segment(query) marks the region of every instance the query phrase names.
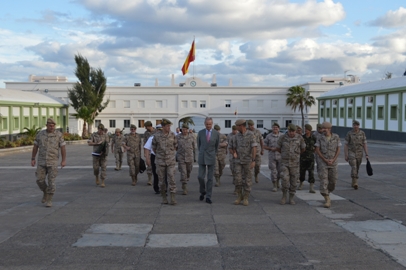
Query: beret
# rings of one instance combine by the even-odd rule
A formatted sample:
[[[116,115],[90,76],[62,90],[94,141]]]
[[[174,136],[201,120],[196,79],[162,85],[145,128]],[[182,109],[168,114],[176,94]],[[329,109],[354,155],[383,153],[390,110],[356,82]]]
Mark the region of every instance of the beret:
[[[238,119],[235,123],[236,126],[238,126],[246,123],[246,120],[244,119]]]
[[[318,123],[317,125],[317,129],[322,128],[322,124]]]
[[[188,124],[184,123],[182,124],[182,128],[186,128],[189,129],[189,128]]]
[[[254,121],[253,120],[249,120],[248,119],[247,124],[253,126],[254,125]]]
[[[121,132],[121,131],[118,127],[117,129],[116,127],[115,132]]]
[[[272,126],[278,126],[276,127],[280,128],[280,125],[276,122],[274,122]]]
[[[104,127],[105,128],[103,124],[99,124],[98,127],[98,129],[103,129],[104,131]]]
[[[237,130],[237,129],[236,125],[233,125],[232,128],[232,130]]]
[[[133,124],[131,124],[130,127],[131,128],[137,129],[137,127]]]
[[[323,122],[322,125],[323,128],[331,128],[332,126],[333,125],[329,122]]]
[[[306,130],[312,131],[312,126],[310,124],[306,124],[305,127]]]
[[[52,118],[48,118],[47,120],[47,124],[50,123],[48,124],[52,124],[56,125],[56,123]]]
[[[162,127],[163,126],[167,125],[171,125],[172,123],[172,122],[165,118],[163,118],[161,122]]]
[[[152,122],[150,121],[148,121],[144,123],[144,125],[145,127],[152,126]]]
[[[291,124],[288,125],[288,130],[292,131],[296,131],[296,125],[295,125],[291,123]]]
[[[360,125],[360,122],[356,120],[353,120],[353,125]]]
[[[214,124],[214,129],[216,130],[220,130],[220,126],[216,124],[215,126]]]

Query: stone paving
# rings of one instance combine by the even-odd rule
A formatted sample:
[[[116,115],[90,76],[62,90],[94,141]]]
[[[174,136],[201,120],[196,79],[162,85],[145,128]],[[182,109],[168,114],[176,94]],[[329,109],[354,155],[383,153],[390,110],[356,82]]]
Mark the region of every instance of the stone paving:
[[[179,180],[176,206],[160,205],[161,197],[154,194],[152,187],[146,185],[147,176],[142,174],[137,185],[132,188],[127,166],[120,171],[114,171],[114,157],[109,155],[106,188],[96,187],[92,173],[90,147],[83,145],[67,145],[68,166],[59,171],[53,207],[47,208],[40,202],[42,195],[35,183],[35,169],[29,167],[31,151],[0,154],[0,269],[217,269],[406,269],[406,209],[405,156],[406,145],[375,142],[370,142],[369,146],[374,175],[368,178],[363,164],[360,175],[360,188],[356,191],[350,187],[350,169],[340,153],[339,179],[330,210],[322,207],[323,197],[319,194],[309,194],[307,182],[302,190],[297,192],[296,205],[279,205],[281,192],[272,192],[266,155],[264,155],[259,184],[254,184],[249,206],[235,206],[231,175],[227,167],[220,187],[213,187],[212,205],[199,201],[197,174],[197,165],[193,169],[188,196],[181,195]]]

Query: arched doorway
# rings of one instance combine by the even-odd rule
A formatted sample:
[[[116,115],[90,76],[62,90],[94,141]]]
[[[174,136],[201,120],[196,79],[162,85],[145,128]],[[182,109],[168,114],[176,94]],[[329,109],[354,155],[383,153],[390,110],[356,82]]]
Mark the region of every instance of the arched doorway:
[[[177,127],[181,127],[181,126],[183,122],[182,120],[185,119],[185,120],[189,120],[189,129],[191,129],[196,133],[202,129],[204,129],[205,128],[204,121],[207,116],[205,115],[197,114],[193,114],[195,115],[184,115],[178,118],[177,121]],[[190,120],[192,120],[193,124],[190,123]]]

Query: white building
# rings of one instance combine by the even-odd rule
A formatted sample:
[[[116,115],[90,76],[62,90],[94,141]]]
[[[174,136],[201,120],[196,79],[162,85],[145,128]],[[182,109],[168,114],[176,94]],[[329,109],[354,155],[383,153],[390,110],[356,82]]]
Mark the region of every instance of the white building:
[[[286,95],[288,87],[233,87],[231,81],[228,86],[217,86],[214,75],[211,83],[205,82],[198,78],[191,77],[176,85],[173,74],[170,86],[159,86],[157,80],[154,87],[145,87],[136,83],[130,87],[107,86],[106,97],[110,99],[108,107],[100,113],[96,120],[95,125],[101,122],[111,131],[117,128],[129,127],[131,123],[138,126],[137,133],[144,133],[144,123],[149,120],[155,125],[159,123],[162,118],[166,118],[174,123],[173,129],[177,126],[180,120],[185,117],[212,117],[215,124],[219,125],[223,133],[231,133],[231,128],[237,118],[252,119],[256,123],[256,127],[262,132],[267,128],[271,128],[273,122],[278,122],[282,128],[289,123],[301,125],[301,115],[299,111],[293,112],[290,107],[286,107]],[[67,82],[66,77],[46,77],[29,75],[29,82],[5,82],[7,88],[28,91],[37,91],[46,93],[51,96],[58,97],[68,104],[67,90],[73,87],[74,82]],[[328,82],[323,81],[319,83],[308,83],[301,85],[316,98],[321,94],[341,85],[333,79]],[[70,116],[68,125],[71,133],[81,133],[83,122]],[[318,122],[317,104],[307,112],[305,122],[314,125]],[[76,113],[70,106],[69,115]],[[199,129],[203,127],[195,127]]]

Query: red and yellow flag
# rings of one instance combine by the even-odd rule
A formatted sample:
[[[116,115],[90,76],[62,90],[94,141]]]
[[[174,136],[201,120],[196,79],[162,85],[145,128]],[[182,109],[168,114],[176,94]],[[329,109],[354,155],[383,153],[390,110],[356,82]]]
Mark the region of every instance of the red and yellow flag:
[[[182,70],[183,74],[184,75],[188,73],[189,64],[195,60],[195,41],[192,42],[191,48],[187,57],[181,70]]]

